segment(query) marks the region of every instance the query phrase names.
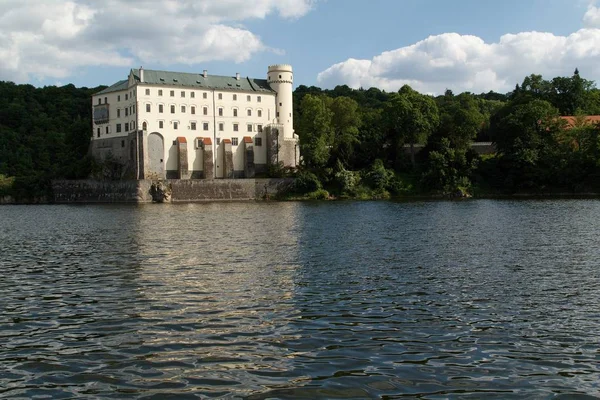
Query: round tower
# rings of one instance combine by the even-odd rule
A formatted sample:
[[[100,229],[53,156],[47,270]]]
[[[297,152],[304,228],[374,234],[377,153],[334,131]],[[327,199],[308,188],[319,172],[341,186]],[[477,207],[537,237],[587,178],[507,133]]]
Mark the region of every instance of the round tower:
[[[277,95],[276,100],[276,115],[277,123],[283,125],[284,138],[293,138],[293,79],[293,73],[292,66],[287,64],[276,64],[268,67],[268,82],[271,88],[276,91]]]

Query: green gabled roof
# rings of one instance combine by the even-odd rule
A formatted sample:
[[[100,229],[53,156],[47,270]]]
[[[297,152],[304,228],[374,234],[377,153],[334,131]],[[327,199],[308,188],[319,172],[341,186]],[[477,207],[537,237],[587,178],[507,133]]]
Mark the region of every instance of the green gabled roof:
[[[150,70],[144,69],[144,84],[178,86],[185,87],[203,89],[261,92],[275,92],[265,79],[241,78],[238,81],[235,77],[212,75],[208,74],[205,79],[203,74]],[[136,81],[140,82],[139,73],[139,69],[131,69]]]
[[[128,87],[128,80],[121,80],[109,87],[95,94],[96,95],[98,95],[117,91],[126,90]]]

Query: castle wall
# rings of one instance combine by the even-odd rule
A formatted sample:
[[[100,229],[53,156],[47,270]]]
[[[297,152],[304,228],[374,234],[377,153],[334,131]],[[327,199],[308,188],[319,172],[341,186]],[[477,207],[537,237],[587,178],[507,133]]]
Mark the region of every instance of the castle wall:
[[[259,200],[276,195],[279,191],[284,190],[293,183],[293,179],[233,179],[211,180],[184,180],[175,179],[162,181],[160,186],[168,188],[168,202],[202,202],[206,201]],[[151,187],[154,182],[150,180],[126,180],[108,181],[86,180],[58,180],[52,182],[55,203],[152,203]]]

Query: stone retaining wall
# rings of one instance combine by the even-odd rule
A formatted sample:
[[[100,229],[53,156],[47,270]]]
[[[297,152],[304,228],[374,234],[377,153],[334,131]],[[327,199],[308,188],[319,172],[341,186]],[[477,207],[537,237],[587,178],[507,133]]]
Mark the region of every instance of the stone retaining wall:
[[[293,184],[293,179],[227,179],[205,180],[185,180],[171,179],[160,181],[162,187],[168,188],[169,195],[166,201],[173,202],[192,202],[246,200],[259,200],[273,196]],[[55,203],[148,203],[152,202],[151,190],[152,184],[156,182],[151,180],[103,181],[90,180],[57,180],[52,183]]]

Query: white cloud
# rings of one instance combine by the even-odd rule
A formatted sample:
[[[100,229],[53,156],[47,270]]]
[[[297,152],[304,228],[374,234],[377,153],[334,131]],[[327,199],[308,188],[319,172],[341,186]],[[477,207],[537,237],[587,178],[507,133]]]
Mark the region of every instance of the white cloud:
[[[350,59],[332,66],[318,74],[317,80],[320,85],[330,87],[340,84],[346,84],[354,88],[375,86],[390,91],[397,91],[404,83],[424,93],[443,93],[446,88],[456,92],[469,91],[474,92],[493,91],[506,92],[510,90],[526,76],[533,73],[544,75],[548,79],[557,76],[571,75],[577,67],[587,79],[600,79],[600,15],[600,10],[591,4],[584,18],[586,27],[568,36],[558,36],[551,33],[531,32],[503,35],[497,43],[487,43],[479,37],[454,33],[447,33],[429,37],[415,44],[379,54],[370,60]]]
[[[278,51],[269,47],[256,35],[239,24],[250,19],[261,19],[273,14],[286,19],[300,18],[313,8],[315,0],[55,0],[1,0],[0,5],[0,70],[0,80],[29,81],[33,79],[66,78],[79,68],[90,66],[132,66],[139,62],[195,64],[214,60],[245,61],[260,51]]]

